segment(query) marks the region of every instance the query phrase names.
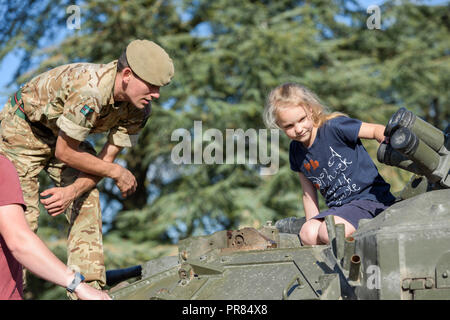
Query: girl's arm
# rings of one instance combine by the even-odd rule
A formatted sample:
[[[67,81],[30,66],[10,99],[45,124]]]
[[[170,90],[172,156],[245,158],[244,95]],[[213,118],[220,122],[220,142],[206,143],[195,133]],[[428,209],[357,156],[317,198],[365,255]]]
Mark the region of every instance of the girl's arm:
[[[299,172],[300,181],[301,183],[303,192],[302,197],[305,214],[306,220],[308,220],[315,216],[319,213],[319,209],[317,196],[317,192],[312,183],[303,173]]]
[[[385,126],[378,124],[374,124],[370,123],[362,122],[361,127],[359,131],[358,137],[360,138],[367,139],[376,139],[379,143],[383,142],[385,138],[384,134],[385,128]]]

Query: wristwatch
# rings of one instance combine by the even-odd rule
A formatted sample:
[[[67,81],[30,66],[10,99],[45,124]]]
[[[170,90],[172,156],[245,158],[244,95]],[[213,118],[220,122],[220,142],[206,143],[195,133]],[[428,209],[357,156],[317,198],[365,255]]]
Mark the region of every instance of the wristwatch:
[[[85,278],[81,273],[77,272],[76,272],[73,280],[66,288],[67,291],[71,293],[73,293],[78,285],[83,281],[85,280]]]

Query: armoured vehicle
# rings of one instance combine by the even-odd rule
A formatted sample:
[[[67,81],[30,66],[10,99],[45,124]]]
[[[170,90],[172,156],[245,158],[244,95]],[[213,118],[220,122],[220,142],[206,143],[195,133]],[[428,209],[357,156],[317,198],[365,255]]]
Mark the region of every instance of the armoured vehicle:
[[[385,133],[390,142],[381,144],[377,153],[378,161],[405,169],[415,174],[392,206],[371,220],[361,220],[358,228],[352,236],[345,238],[343,224],[335,224],[331,216],[325,218],[330,241],[329,245],[302,246],[298,233],[305,218],[289,218],[278,221],[275,225],[268,221],[261,229],[248,228],[220,231],[208,236],[193,237],[180,241],[178,256],[166,257],[149,261],[140,266],[106,272],[109,285],[129,277],[138,275],[138,280],[131,283],[123,282],[111,291],[112,299],[139,299],[260,300],[285,299],[290,300],[323,299],[450,299],[450,133],[449,127],[443,132],[403,108],[393,115],[387,124]]]

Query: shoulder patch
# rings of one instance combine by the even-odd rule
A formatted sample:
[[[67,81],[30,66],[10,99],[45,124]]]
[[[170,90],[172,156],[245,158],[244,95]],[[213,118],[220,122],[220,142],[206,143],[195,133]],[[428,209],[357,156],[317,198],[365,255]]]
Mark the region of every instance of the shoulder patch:
[[[82,109],[80,111],[85,117],[92,112],[93,112],[93,108],[92,110],[88,105],[84,105]]]

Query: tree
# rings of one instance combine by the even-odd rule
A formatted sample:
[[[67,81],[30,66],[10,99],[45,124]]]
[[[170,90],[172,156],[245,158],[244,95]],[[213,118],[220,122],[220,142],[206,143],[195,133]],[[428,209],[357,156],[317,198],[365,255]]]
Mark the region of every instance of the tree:
[[[57,65],[77,61],[104,63],[117,58],[124,46],[132,39],[147,38],[161,44],[173,58],[175,65],[175,78],[169,86],[162,88],[162,97],[153,106],[153,114],[142,132],[137,146],[123,153],[119,160],[136,175],[139,187],[134,196],[122,200],[113,183],[107,180],[101,184],[106,211],[121,211],[107,222],[109,230],[104,239],[112,248],[107,254],[107,264],[122,267],[141,262],[155,256],[155,246],[170,243],[180,237],[208,233],[218,229],[260,225],[266,221],[302,214],[299,178],[290,170],[288,158],[288,139],[280,133],[279,150],[279,170],[272,176],[260,176],[261,162],[252,165],[247,159],[252,145],[246,140],[246,164],[238,163],[237,155],[230,164],[206,164],[203,156],[200,164],[176,164],[173,160],[173,150],[181,141],[171,138],[176,129],[184,128],[193,140],[202,141],[203,152],[215,142],[226,151],[226,129],[263,129],[262,112],[267,93],[274,87],[286,81],[300,82],[314,91],[330,107],[366,121],[386,123],[390,115],[400,106],[404,106],[442,128],[448,121],[448,76],[449,71],[448,30],[448,9],[403,2],[381,5],[382,29],[369,30],[366,25],[368,13],[354,1],[253,1],[249,0],[185,1],[96,1],[74,2],[80,6],[81,20],[80,29],[68,32],[65,28],[67,15],[61,14],[70,3],[59,1],[40,7],[33,1],[9,2],[3,5],[10,16],[4,21],[0,57],[17,45],[26,49],[29,56],[44,53],[40,66],[21,77],[19,81]],[[381,171],[397,192],[408,175],[379,164]],[[43,48],[38,39],[52,36],[46,31],[62,29],[68,35],[57,47]],[[201,121],[203,135],[209,129],[215,129],[223,135],[223,141],[195,134],[195,121]],[[25,19],[27,27],[22,30],[16,26],[7,28],[18,17]],[[368,143],[369,152],[375,157],[377,145]],[[18,71],[21,75],[30,66],[26,60]],[[190,156],[193,160],[196,146],[192,143]],[[136,249],[131,256],[125,252],[131,248]],[[39,8],[27,12],[26,6]],[[219,148],[210,154],[218,157]],[[54,12],[59,19],[50,18]],[[171,247],[162,247],[165,253]]]

